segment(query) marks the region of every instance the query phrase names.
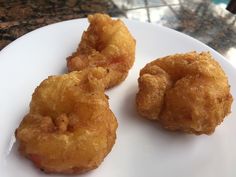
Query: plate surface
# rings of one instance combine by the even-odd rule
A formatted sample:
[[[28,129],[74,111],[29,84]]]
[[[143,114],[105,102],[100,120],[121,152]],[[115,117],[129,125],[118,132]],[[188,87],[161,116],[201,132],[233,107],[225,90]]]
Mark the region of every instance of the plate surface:
[[[236,70],[228,61],[215,51],[198,41],[183,34],[167,28],[146,23],[124,20],[137,42],[136,55],[136,61],[129,74],[127,79],[120,85],[106,92],[109,96],[110,107],[118,119],[119,127],[117,131],[117,139],[112,151],[105,159],[101,166],[97,169],[80,176],[85,177],[155,177],[159,176],[164,177],[235,177],[236,173],[235,165],[236,163],[236,141],[235,137],[236,133],[236,106],[235,101],[232,106],[232,112],[216,130],[214,134],[210,136],[203,135],[199,136],[176,133],[165,131],[155,123],[140,118],[135,111],[135,95],[137,91],[137,80],[140,69],[147,63],[156,58],[172,54],[191,51],[210,51],[223,68],[228,76],[231,87],[232,94],[236,99],[236,81],[235,83]],[[33,167],[32,163],[20,155],[17,150],[17,143],[15,142],[14,133],[22,118],[27,112],[32,93],[37,85],[44,79],[51,75],[61,74],[66,71],[66,57],[70,55],[76,49],[83,31],[87,28],[88,24],[86,18],[58,23],[41,28],[25,35],[9,45],[0,52],[0,128],[1,132],[0,151],[0,169],[2,177],[23,177],[64,176],[62,175],[47,175]]]

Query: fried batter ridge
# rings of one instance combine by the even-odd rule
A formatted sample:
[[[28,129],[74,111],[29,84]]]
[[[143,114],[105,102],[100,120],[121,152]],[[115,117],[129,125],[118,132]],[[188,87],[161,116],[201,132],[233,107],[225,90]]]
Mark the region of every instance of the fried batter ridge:
[[[102,67],[106,69],[108,73],[103,80],[106,88],[110,88],[122,82],[127,76],[129,70],[132,66],[134,62],[135,56],[135,47],[136,43],[134,38],[132,36],[123,22],[119,19],[115,20],[111,19],[108,15],[98,13],[93,15],[89,15],[88,18],[90,24],[87,30],[83,34],[79,46],[77,50],[72,56],[68,57],[67,62],[67,66],[69,71],[79,71],[85,68],[92,67]]]
[[[230,90],[227,77],[219,64],[214,60],[209,52],[204,52],[200,53],[194,52],[172,55],[152,61],[145,66],[140,72],[140,76],[138,80],[139,86],[139,90],[136,97],[136,103],[137,111],[145,118],[158,121],[164,128],[174,131],[181,131],[196,134],[209,134],[213,133],[217,125],[219,125],[230,112],[233,99]]]
[[[105,157],[111,150],[116,138],[116,134],[117,122],[115,116],[109,108],[108,99],[104,92],[104,86],[100,80],[106,72],[106,69],[97,67],[99,68],[86,69],[82,71],[77,71],[59,76],[50,76],[39,85],[33,94],[29,112],[24,118],[16,132],[16,137],[19,141],[19,148],[20,152],[31,160],[39,168],[48,173],[82,173],[98,167]]]

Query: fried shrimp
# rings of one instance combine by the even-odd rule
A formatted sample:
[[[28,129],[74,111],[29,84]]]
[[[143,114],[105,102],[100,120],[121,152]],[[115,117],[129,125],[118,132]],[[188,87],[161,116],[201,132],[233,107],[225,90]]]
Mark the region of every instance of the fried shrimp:
[[[87,30],[83,34],[81,41],[77,50],[72,56],[68,57],[67,62],[67,66],[69,71],[81,70],[88,67],[97,67],[99,66],[104,68],[107,70],[107,74],[103,81],[106,87],[109,88],[119,84],[121,82],[126,78],[129,70],[132,66],[134,62],[135,54],[135,47],[136,43],[134,39],[131,35],[124,23],[120,20],[115,20],[111,19],[108,15],[102,14],[96,14],[90,15],[88,17],[90,24]]]
[[[231,105],[233,100],[227,78],[224,72],[220,66],[212,57],[208,52],[197,53],[193,52],[184,54],[178,54],[158,59],[148,64],[141,70],[139,80],[138,78],[139,90],[136,97],[136,102],[137,110],[143,117],[154,120],[157,120],[164,128],[175,131],[177,130],[189,133],[200,134],[212,134],[217,126],[223,121],[224,117],[230,113],[231,109]]]
[[[16,137],[20,143],[19,148],[20,152],[31,160],[39,168],[48,173],[81,173],[98,167],[105,157],[111,150],[115,141],[117,124],[115,117],[109,108],[107,96],[104,93],[104,86],[100,84],[100,80],[106,73],[106,69],[97,67],[99,68],[86,69],[82,71],[77,71],[59,76],[50,76],[39,85],[33,94],[29,112],[24,118],[16,132]]]

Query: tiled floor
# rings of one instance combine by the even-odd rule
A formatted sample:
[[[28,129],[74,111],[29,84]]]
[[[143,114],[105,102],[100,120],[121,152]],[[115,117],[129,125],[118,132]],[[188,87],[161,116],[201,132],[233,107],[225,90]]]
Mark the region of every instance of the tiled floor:
[[[236,15],[232,14],[225,9],[227,0],[219,0],[216,5],[210,0],[124,0],[116,1],[112,1],[126,14],[127,18],[135,20],[144,21],[162,25],[180,31],[193,37],[199,40],[212,47],[225,56],[231,60],[235,60],[236,54]]]
[[[133,20],[144,21],[162,25],[180,31],[197,39],[212,47],[225,56],[236,63],[236,15],[232,14],[225,9],[227,0],[89,0],[72,0],[68,1],[60,0],[46,0],[36,1],[14,0],[8,1],[4,0],[0,0],[0,50],[12,41],[24,34],[40,27],[57,22],[77,18],[85,17],[89,14],[97,12],[107,13],[114,17],[126,17]]]
[[[189,6],[194,9],[199,8],[199,4],[213,4],[211,3],[215,1],[207,0],[156,0],[113,0],[113,1],[122,11],[126,12],[127,17],[133,19],[138,19],[142,21],[154,22],[158,21],[156,20],[161,18],[156,16],[163,16],[167,14],[169,16],[173,15],[174,17],[176,14],[176,7]],[[218,3],[216,7],[219,10],[223,8],[224,10],[222,11],[226,11],[225,8],[227,4],[225,4],[229,1],[225,0],[219,0]]]

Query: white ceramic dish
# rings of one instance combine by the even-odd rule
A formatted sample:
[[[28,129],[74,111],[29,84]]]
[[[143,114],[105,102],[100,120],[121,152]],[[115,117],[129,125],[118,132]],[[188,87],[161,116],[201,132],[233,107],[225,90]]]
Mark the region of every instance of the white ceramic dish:
[[[136,61],[127,78],[122,84],[108,91],[110,106],[118,119],[119,127],[117,133],[117,139],[112,151],[98,169],[80,176],[87,177],[188,177],[236,177],[236,171],[235,167],[236,161],[236,105],[234,101],[231,115],[218,127],[213,135],[209,136],[203,135],[199,136],[168,132],[164,130],[152,122],[142,119],[137,115],[134,105],[135,95],[137,91],[137,80],[140,69],[148,62],[159,57],[176,53],[192,51],[211,51],[216,60],[220,63],[228,76],[231,87],[232,94],[236,99],[236,84],[235,82],[236,70],[227,60],[215,51],[198,41],[183,34],[167,28],[150,24],[124,20],[137,42],[136,55]],[[44,27],[27,34],[13,42],[0,52],[0,144],[0,177],[36,177],[49,176],[34,167],[31,162],[19,155],[13,133],[28,110],[28,106],[31,99],[31,95],[38,84],[49,75],[61,74],[66,71],[66,62],[65,58],[71,54],[77,48],[82,32],[86,29],[88,24],[86,19],[80,19],[55,24]],[[49,175],[52,176],[64,176],[62,175]]]

